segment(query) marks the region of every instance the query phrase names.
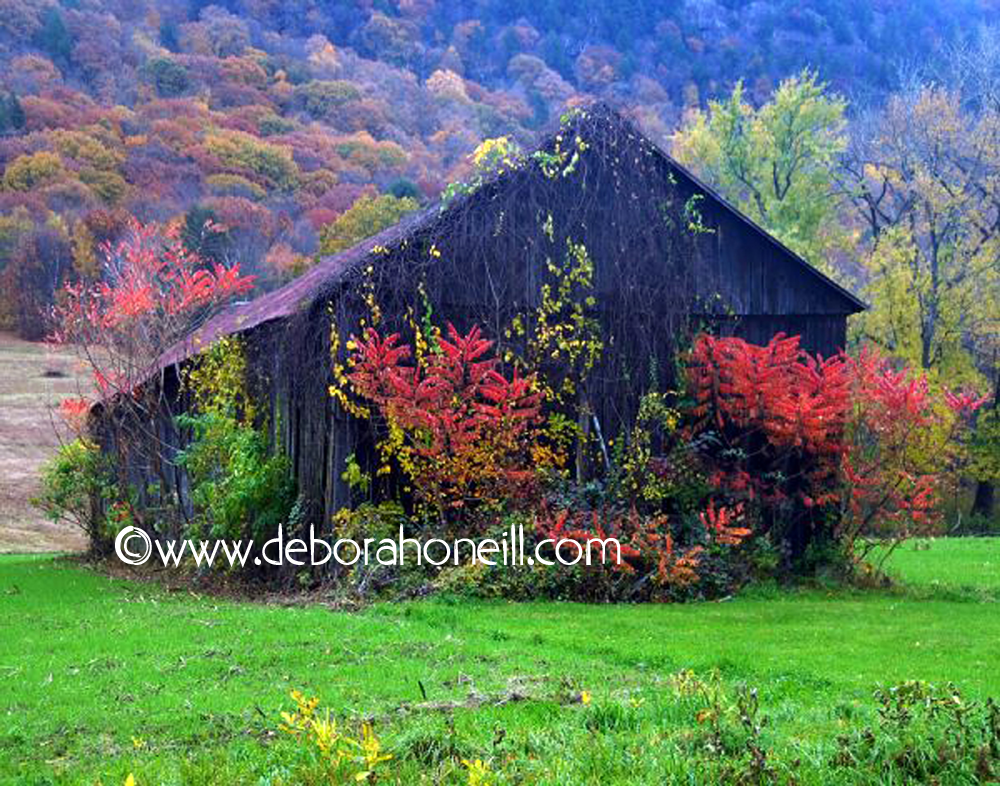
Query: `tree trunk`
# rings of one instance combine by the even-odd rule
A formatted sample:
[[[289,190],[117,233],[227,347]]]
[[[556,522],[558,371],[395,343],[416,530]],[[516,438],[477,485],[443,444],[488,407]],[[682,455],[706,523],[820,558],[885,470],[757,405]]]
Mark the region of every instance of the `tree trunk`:
[[[578,484],[586,481],[588,477],[589,465],[587,452],[590,448],[591,411],[588,399],[584,397],[580,401],[578,419],[579,431],[576,448],[576,479]]]
[[[974,499],[970,513],[974,515],[982,516],[988,519],[993,517],[995,505],[995,486],[993,482],[987,481],[978,481]]]
[[[977,484],[974,500],[970,511],[971,515],[980,515],[989,519],[994,515],[996,491],[994,481],[979,480]],[[995,413],[1000,412],[1000,376],[994,380],[994,395],[991,409]],[[996,355],[994,355],[994,366],[996,366]]]

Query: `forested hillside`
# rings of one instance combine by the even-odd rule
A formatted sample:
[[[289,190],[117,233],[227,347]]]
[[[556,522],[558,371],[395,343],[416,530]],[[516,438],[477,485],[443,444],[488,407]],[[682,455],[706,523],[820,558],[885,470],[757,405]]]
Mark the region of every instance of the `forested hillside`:
[[[188,246],[209,259],[236,259],[268,287],[305,269],[317,251],[341,247],[356,234],[386,224],[465,173],[468,155],[483,138],[509,134],[524,142],[568,107],[599,97],[627,106],[653,137],[663,140],[689,107],[702,106],[744,77],[749,100],[764,102],[782,78],[809,65],[836,90],[876,102],[893,86],[899,63],[926,63],[991,14],[989,3],[881,2],[658,2],[631,0],[626,3],[490,0],[333,3],[236,0],[216,4],[151,0],[0,0],[0,165],[0,327],[38,338],[45,330],[41,315],[64,281],[97,277],[101,244],[117,240],[129,217],[173,224]],[[330,225],[362,196],[367,196],[337,229]]]

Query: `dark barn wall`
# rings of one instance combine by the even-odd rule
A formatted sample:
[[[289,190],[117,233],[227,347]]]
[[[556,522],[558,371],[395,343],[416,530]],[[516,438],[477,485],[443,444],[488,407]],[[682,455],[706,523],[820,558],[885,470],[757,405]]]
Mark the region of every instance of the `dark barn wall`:
[[[738,336],[752,343],[763,345],[780,332],[790,336],[800,335],[802,348],[813,354],[818,354],[826,358],[836,354],[846,346],[846,321],[842,315],[750,315],[731,318],[718,318],[708,320],[719,335]]]

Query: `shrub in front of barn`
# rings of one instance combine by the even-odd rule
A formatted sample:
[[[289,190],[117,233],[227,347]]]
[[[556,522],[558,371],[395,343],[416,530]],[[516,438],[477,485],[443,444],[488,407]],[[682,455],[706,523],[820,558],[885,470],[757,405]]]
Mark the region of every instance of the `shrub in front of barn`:
[[[551,597],[597,601],[666,600],[726,595],[750,580],[824,571],[848,575],[876,544],[893,547],[907,537],[936,532],[944,474],[973,401],[935,394],[925,379],[898,369],[873,351],[821,360],[802,351],[796,338],[778,336],[763,348],[738,339],[700,335],[686,354],[683,391],[649,393],[642,397],[633,428],[613,441],[593,431],[582,449],[591,451],[603,470],[585,483],[573,476],[571,451],[581,449],[580,419],[537,374],[505,376],[489,342],[476,329],[464,336],[450,327],[447,336],[432,332],[426,346],[415,351],[396,334],[382,338],[374,328],[352,341],[343,386],[334,395],[355,397],[353,408],[385,423],[380,472],[400,470],[413,493],[412,532],[422,537],[501,538],[515,526],[528,533],[526,554],[540,542],[561,543],[575,565],[467,565],[445,569],[433,580],[434,587],[463,594],[522,598]],[[610,538],[620,542],[620,560],[586,563],[587,543]]]

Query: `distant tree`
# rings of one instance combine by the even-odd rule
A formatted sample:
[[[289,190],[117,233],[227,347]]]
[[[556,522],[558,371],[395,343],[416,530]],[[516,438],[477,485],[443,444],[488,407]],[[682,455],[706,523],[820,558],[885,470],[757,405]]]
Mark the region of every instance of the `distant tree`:
[[[228,227],[221,224],[215,211],[202,205],[196,205],[186,213],[180,235],[180,239],[186,249],[202,258],[218,262],[224,261],[228,254],[230,242]]]
[[[844,166],[846,185],[873,241],[864,260],[870,309],[853,323],[856,334],[883,346],[896,357],[926,371],[933,383],[992,389],[992,406],[979,412],[973,446],[985,442],[977,428],[988,428],[1000,407],[1000,264],[1000,106],[989,100],[966,103],[958,90],[918,84],[890,97],[885,108],[860,118]],[[999,479],[980,473],[975,512],[989,514],[994,493],[985,486]]]
[[[44,51],[57,63],[64,65],[69,63],[73,47],[73,39],[65,23],[58,5],[51,5],[46,8],[42,15],[42,26],[35,35],[34,44]]]
[[[38,340],[44,337],[46,309],[51,302],[60,283],[71,268],[69,241],[65,225],[57,215],[50,213],[44,220],[17,227],[18,236],[0,276],[0,292],[4,293],[13,327],[21,337],[30,340]]]
[[[284,146],[271,144],[243,131],[222,129],[206,133],[204,144],[207,151],[218,158],[228,167],[243,170],[266,182],[269,186],[285,190],[292,190],[297,185],[300,173],[290,149]]]
[[[406,178],[401,178],[391,182],[387,192],[398,199],[409,198],[419,200],[421,195],[418,187],[413,181]]]
[[[0,134],[16,133],[22,130],[25,124],[25,114],[17,95],[11,92],[4,96],[0,96]]]
[[[814,72],[805,71],[782,82],[770,101],[756,110],[744,98],[743,82],[739,81],[728,99],[710,102],[708,113],[696,112],[673,138],[673,154],[743,211],[795,251],[820,268],[830,272],[829,254],[842,244],[844,235],[837,216],[838,196],[835,174],[839,154],[846,148],[845,101],[830,94]]]
[[[97,245],[116,242],[129,227],[131,218],[127,212],[119,208],[110,210],[106,209],[97,209],[90,212],[84,217],[84,221],[91,233]]]
[[[170,20],[164,20],[161,24],[159,30],[159,37],[160,43],[164,48],[173,53],[180,51],[179,33],[176,23]]]
[[[15,131],[19,131],[24,128],[26,120],[25,112],[17,95],[10,92],[7,102],[7,120],[9,127]]]
[[[861,331],[897,356],[956,383],[974,372],[970,349],[994,334],[1000,317],[1000,272],[996,263],[1000,229],[1000,113],[990,110],[974,113],[963,109],[959,93],[935,86],[920,86],[892,96],[885,109],[860,120],[845,166],[849,190],[874,242],[867,260],[872,311],[863,317]]]
[[[537,129],[541,128],[548,122],[549,116],[549,108],[547,103],[544,98],[537,89],[531,89],[528,93],[528,102],[532,112],[532,118],[526,124],[529,128]]]
[[[4,187],[9,190],[24,192],[60,179],[66,176],[66,171],[59,155],[46,151],[41,151],[30,155],[19,156],[9,163],[4,171],[3,182]]]
[[[80,220],[74,226],[71,239],[72,249],[73,269],[78,277],[88,280],[96,280],[100,274],[100,264],[97,257],[96,248],[96,242],[94,236],[86,222]]]
[[[180,64],[171,58],[157,57],[149,61],[146,65],[146,71],[157,92],[160,96],[168,98],[180,95],[187,91],[190,85],[190,81],[187,70]]]
[[[128,190],[128,184],[117,172],[102,170],[91,167],[82,167],[79,173],[79,178],[81,182],[86,184],[105,204],[112,205],[119,203]]]
[[[543,40],[542,45],[543,56],[546,64],[557,72],[565,79],[573,79],[573,63],[562,37],[558,34],[553,32],[548,34]]]
[[[320,253],[325,254],[334,254],[351,247],[365,239],[396,223],[405,215],[417,209],[418,205],[415,199],[407,197],[400,198],[387,194],[375,197],[368,195],[363,195],[345,212],[332,223],[322,228],[320,235]]]
[[[19,311],[17,282],[20,272],[14,268],[20,262],[19,249],[35,227],[29,209],[23,206],[19,206],[6,215],[0,215],[0,330],[16,330],[18,326],[18,315]]]
[[[350,82],[342,81],[330,81],[312,80],[295,88],[295,96],[302,103],[303,107],[312,117],[317,119],[322,118],[332,109],[349,101],[357,99],[361,96],[360,90]]]
[[[243,269],[249,273],[258,273],[262,268],[266,252],[274,241],[279,229],[279,222],[276,216],[265,206],[243,197],[228,196],[208,198],[203,204],[216,215],[218,224],[225,229],[225,249],[223,257],[228,260],[239,260]]]
[[[201,11],[200,15],[206,26],[212,49],[217,56],[223,58],[242,55],[251,42],[246,20],[213,3]]]

